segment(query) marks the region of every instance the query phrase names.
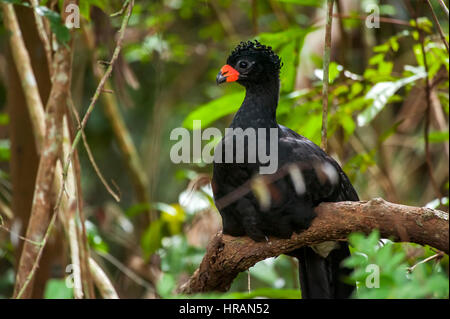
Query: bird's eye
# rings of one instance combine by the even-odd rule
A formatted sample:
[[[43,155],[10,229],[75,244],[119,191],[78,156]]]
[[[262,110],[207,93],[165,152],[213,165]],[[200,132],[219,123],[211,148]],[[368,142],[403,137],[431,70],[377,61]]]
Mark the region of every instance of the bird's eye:
[[[247,68],[248,64],[246,61],[241,61],[239,64],[239,68],[243,69]]]

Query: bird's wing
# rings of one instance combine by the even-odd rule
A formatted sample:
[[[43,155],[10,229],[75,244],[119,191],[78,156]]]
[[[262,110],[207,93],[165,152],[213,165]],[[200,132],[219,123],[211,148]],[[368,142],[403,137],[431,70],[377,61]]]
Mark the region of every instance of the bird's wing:
[[[279,168],[293,163],[296,164],[300,171],[304,176],[303,180],[306,181],[306,191],[309,196],[317,205],[321,202],[350,201],[355,201],[359,200],[358,195],[344,172],[337,162],[319,147],[311,141],[288,128],[280,125],[282,135],[279,140]]]

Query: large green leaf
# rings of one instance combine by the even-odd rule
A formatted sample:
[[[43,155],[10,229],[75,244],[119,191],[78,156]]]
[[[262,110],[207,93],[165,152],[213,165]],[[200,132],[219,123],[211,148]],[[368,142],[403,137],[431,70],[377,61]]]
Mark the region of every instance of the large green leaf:
[[[202,105],[190,113],[185,119],[183,123],[184,128],[193,129],[193,120],[201,120],[202,127],[205,127],[222,117],[223,117],[237,111],[239,108],[244,98],[245,93],[243,89],[241,92],[237,92],[232,94],[228,94],[221,97],[217,99]]]
[[[51,279],[47,282],[44,293],[44,298],[47,299],[72,299],[73,297],[73,291],[71,288],[67,287],[65,279]]]
[[[145,231],[141,238],[141,246],[143,253],[145,259],[148,259],[155,251],[161,247],[163,221],[160,219],[157,220],[153,221]]]
[[[415,73],[411,76],[394,81],[380,82],[374,85],[370,91],[366,93],[365,100],[373,100],[371,105],[358,115],[357,122],[359,126],[363,126],[367,124],[373,120],[379,112],[381,112],[388,101],[400,88],[417,80],[425,77],[426,73],[423,69],[415,68]]]

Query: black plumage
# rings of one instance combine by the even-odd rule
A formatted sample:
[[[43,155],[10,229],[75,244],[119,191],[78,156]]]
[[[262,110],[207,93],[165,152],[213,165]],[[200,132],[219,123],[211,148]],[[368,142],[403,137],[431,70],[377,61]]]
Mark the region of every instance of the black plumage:
[[[215,200],[222,217],[224,233],[236,236],[246,235],[257,241],[265,240],[269,236],[288,238],[294,233],[308,228],[315,215],[313,208],[322,202],[357,201],[358,195],[338,163],[313,142],[276,122],[276,109],[278,104],[280,83],[279,74],[282,64],[279,58],[272,50],[256,41],[241,43],[233,52],[217,78],[217,83],[236,81],[246,88],[246,95],[229,128],[254,129],[266,130],[266,152],[269,153],[269,129],[276,129],[278,136],[277,140],[278,152],[278,169],[276,173],[266,176],[266,186],[270,199],[268,205],[261,205],[261,199],[256,196],[254,191],[242,191],[244,185],[250,186],[252,180],[259,176],[261,166],[265,166],[257,155],[255,164],[247,160],[250,145],[247,139],[244,145],[245,160],[241,163],[236,163],[236,152],[233,163],[214,162],[212,186]],[[348,274],[348,269],[342,268],[340,262],[350,254],[347,243],[329,243],[334,249],[330,253],[321,247],[304,247],[290,253],[299,259],[300,278],[303,298],[348,298],[354,287],[343,283],[341,277]],[[225,136],[215,150],[221,149],[224,154],[226,139],[236,140],[236,136]],[[235,199],[224,204],[223,200],[233,193],[238,193]],[[237,150],[235,142],[232,150]]]

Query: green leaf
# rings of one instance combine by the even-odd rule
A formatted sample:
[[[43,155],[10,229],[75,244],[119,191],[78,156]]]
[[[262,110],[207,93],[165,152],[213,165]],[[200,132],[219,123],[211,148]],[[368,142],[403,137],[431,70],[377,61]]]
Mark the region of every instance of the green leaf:
[[[47,282],[44,293],[44,298],[47,299],[73,299],[73,291],[72,289],[67,287],[65,279],[51,279]]]
[[[147,259],[158,249],[161,247],[163,220],[159,219],[152,222],[147,228],[141,238],[141,247],[143,251],[144,258]]]
[[[392,96],[402,87],[408,84],[416,81],[426,76],[426,72],[422,70],[418,71],[418,67],[416,70],[416,74],[405,78],[400,79],[394,82],[390,81],[376,83],[368,93],[366,94],[365,99],[368,100],[372,100],[372,104],[367,108],[360,114],[358,115],[357,120],[358,126],[363,126],[371,122],[376,116],[384,107]]]
[[[183,127],[190,129],[193,129],[193,120],[201,120],[202,127],[205,127],[217,120],[238,110],[243,100],[245,95],[245,91],[241,91],[232,94],[228,94],[221,97],[212,101],[202,105],[193,111],[187,116],[183,122]]]
[[[162,297],[165,298],[170,298],[172,294],[172,291],[175,289],[176,281],[173,275],[165,273],[164,273],[158,281],[156,286],[158,294]]]
[[[429,133],[429,141],[432,143],[438,143],[445,142],[449,140],[449,132],[448,130],[446,131],[434,131]]]
[[[274,283],[278,278],[279,277],[274,268],[273,258],[272,262],[265,260],[262,261],[257,263],[252,267],[250,268],[250,272],[251,276],[257,278],[263,282],[270,285]]]
[[[125,215],[130,218],[132,218],[144,212],[148,211],[151,207],[152,206],[148,203],[137,203],[139,204],[135,204],[130,207],[125,211]]]
[[[304,28],[294,27],[280,32],[272,33],[263,33],[259,34],[258,39],[263,43],[270,46],[275,50],[277,50],[284,66],[281,70],[281,92],[290,92],[294,89],[296,72],[299,54],[303,46],[305,36],[310,32],[317,28]]]
[[[89,246],[93,248],[95,250],[101,252],[107,253],[109,250],[109,248],[107,244],[100,235],[96,225],[88,220],[85,223]]]
[[[10,141],[6,139],[0,139],[0,162],[6,162],[10,160],[10,154],[11,156],[10,147]]]
[[[87,20],[88,21],[90,21],[90,11],[91,5],[89,1],[80,1],[79,5],[80,11],[81,16]]]
[[[68,28],[64,24],[60,16],[57,12],[53,11],[48,8],[44,6],[38,6],[35,11],[40,15],[46,17],[50,23],[50,27],[52,31],[55,35],[58,41],[62,44],[66,44],[70,39],[70,32]]]
[[[333,83],[335,79],[339,76],[340,73],[343,69],[343,67],[335,62],[331,62],[329,66],[329,83]]]
[[[0,113],[0,125],[8,125],[9,123],[9,115],[6,113]]]
[[[324,0],[277,0],[280,2],[290,3],[305,6],[322,7],[323,5]]]

